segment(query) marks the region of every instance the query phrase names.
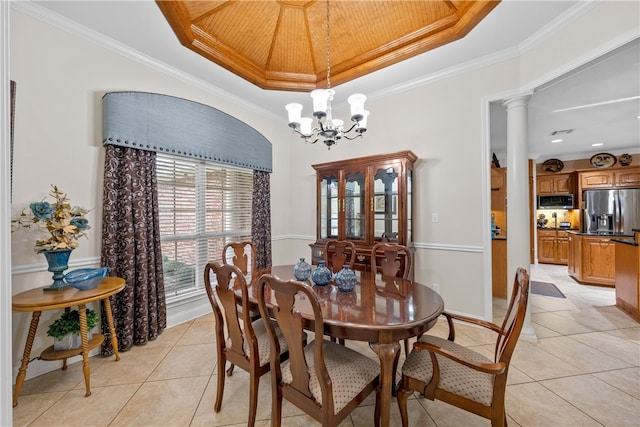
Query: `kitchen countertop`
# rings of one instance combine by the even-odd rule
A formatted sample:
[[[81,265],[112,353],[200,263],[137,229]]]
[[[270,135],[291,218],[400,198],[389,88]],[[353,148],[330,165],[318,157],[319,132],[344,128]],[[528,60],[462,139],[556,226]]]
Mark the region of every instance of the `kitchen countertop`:
[[[617,233],[605,234],[601,233],[585,232],[580,232],[575,230],[571,230],[572,234],[575,234],[585,236],[603,237],[620,238],[628,237],[629,238],[634,238],[634,234],[632,233]]]
[[[626,244],[634,246],[639,246],[639,244],[634,240],[630,239],[626,239],[612,238],[611,241],[619,243]]]
[[[537,227],[538,230],[557,230],[574,231],[578,230],[580,229],[576,228],[558,227]]]

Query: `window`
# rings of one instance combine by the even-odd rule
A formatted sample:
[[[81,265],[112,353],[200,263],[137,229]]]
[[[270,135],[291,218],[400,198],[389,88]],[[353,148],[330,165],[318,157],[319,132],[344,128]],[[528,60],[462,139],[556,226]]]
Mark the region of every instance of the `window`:
[[[236,169],[208,162],[157,153],[157,166],[159,214],[165,288],[167,300],[181,296],[203,292],[203,280],[202,273],[205,263],[222,259],[222,249],[227,242],[245,240],[251,240],[251,214],[253,179],[253,171],[244,169]]]

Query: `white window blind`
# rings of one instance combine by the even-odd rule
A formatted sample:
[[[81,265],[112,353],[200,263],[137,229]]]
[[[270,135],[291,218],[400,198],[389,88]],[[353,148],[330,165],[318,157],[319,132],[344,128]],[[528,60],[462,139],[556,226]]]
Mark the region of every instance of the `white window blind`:
[[[157,153],[157,167],[159,214],[166,300],[190,294],[203,292],[203,271],[205,263],[222,260],[222,249],[226,243],[234,241],[251,240],[251,212],[253,181],[253,172],[249,170],[224,167],[214,163]]]

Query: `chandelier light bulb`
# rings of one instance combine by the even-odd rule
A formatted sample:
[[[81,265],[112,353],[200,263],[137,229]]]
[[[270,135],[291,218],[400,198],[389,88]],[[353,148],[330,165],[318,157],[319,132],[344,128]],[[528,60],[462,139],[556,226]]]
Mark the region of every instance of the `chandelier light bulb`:
[[[328,106],[333,97],[334,91],[329,89],[315,89],[310,94],[313,100],[313,115],[318,118],[326,116],[327,112]]]
[[[365,109],[362,113],[362,118],[357,122],[356,131],[357,132],[361,134],[367,130],[366,128],[367,124],[367,119],[369,115],[369,111]]]
[[[303,136],[307,137],[311,136],[312,132],[312,125],[313,119],[309,117],[305,117],[301,119],[300,124],[300,132]]]
[[[300,126],[301,120],[301,114],[303,106],[298,103],[290,103],[285,106],[288,113],[289,126],[295,129]]]
[[[351,107],[351,120],[356,122],[362,120],[364,109],[364,103],[366,100],[366,96],[358,93],[359,94],[354,94],[349,97],[348,101]]]

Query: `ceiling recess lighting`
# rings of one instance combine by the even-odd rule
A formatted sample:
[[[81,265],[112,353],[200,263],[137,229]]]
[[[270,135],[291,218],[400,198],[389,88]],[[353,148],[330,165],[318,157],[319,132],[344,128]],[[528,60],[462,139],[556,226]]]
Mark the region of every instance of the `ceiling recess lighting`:
[[[554,143],[558,143],[563,141],[563,139],[555,139],[550,142]]]
[[[603,143],[595,143],[591,145],[593,146],[591,147],[595,147],[602,146],[605,144]]]
[[[343,138],[350,140],[361,137],[366,130],[366,123],[369,112],[364,110],[365,94],[352,94],[348,99],[351,109],[351,121],[355,123],[345,131],[343,120],[332,118],[332,109],[331,105],[335,92],[331,87],[330,76],[330,37],[329,0],[326,1],[326,33],[327,55],[327,88],[313,90],[310,94],[313,100],[313,115],[317,120],[316,126],[312,128],[312,117],[301,117],[303,105],[296,103],[291,103],[284,106],[288,112],[289,127],[299,134],[304,141],[312,144],[322,139],[329,149]],[[351,137],[347,135],[352,131],[356,133]]]

